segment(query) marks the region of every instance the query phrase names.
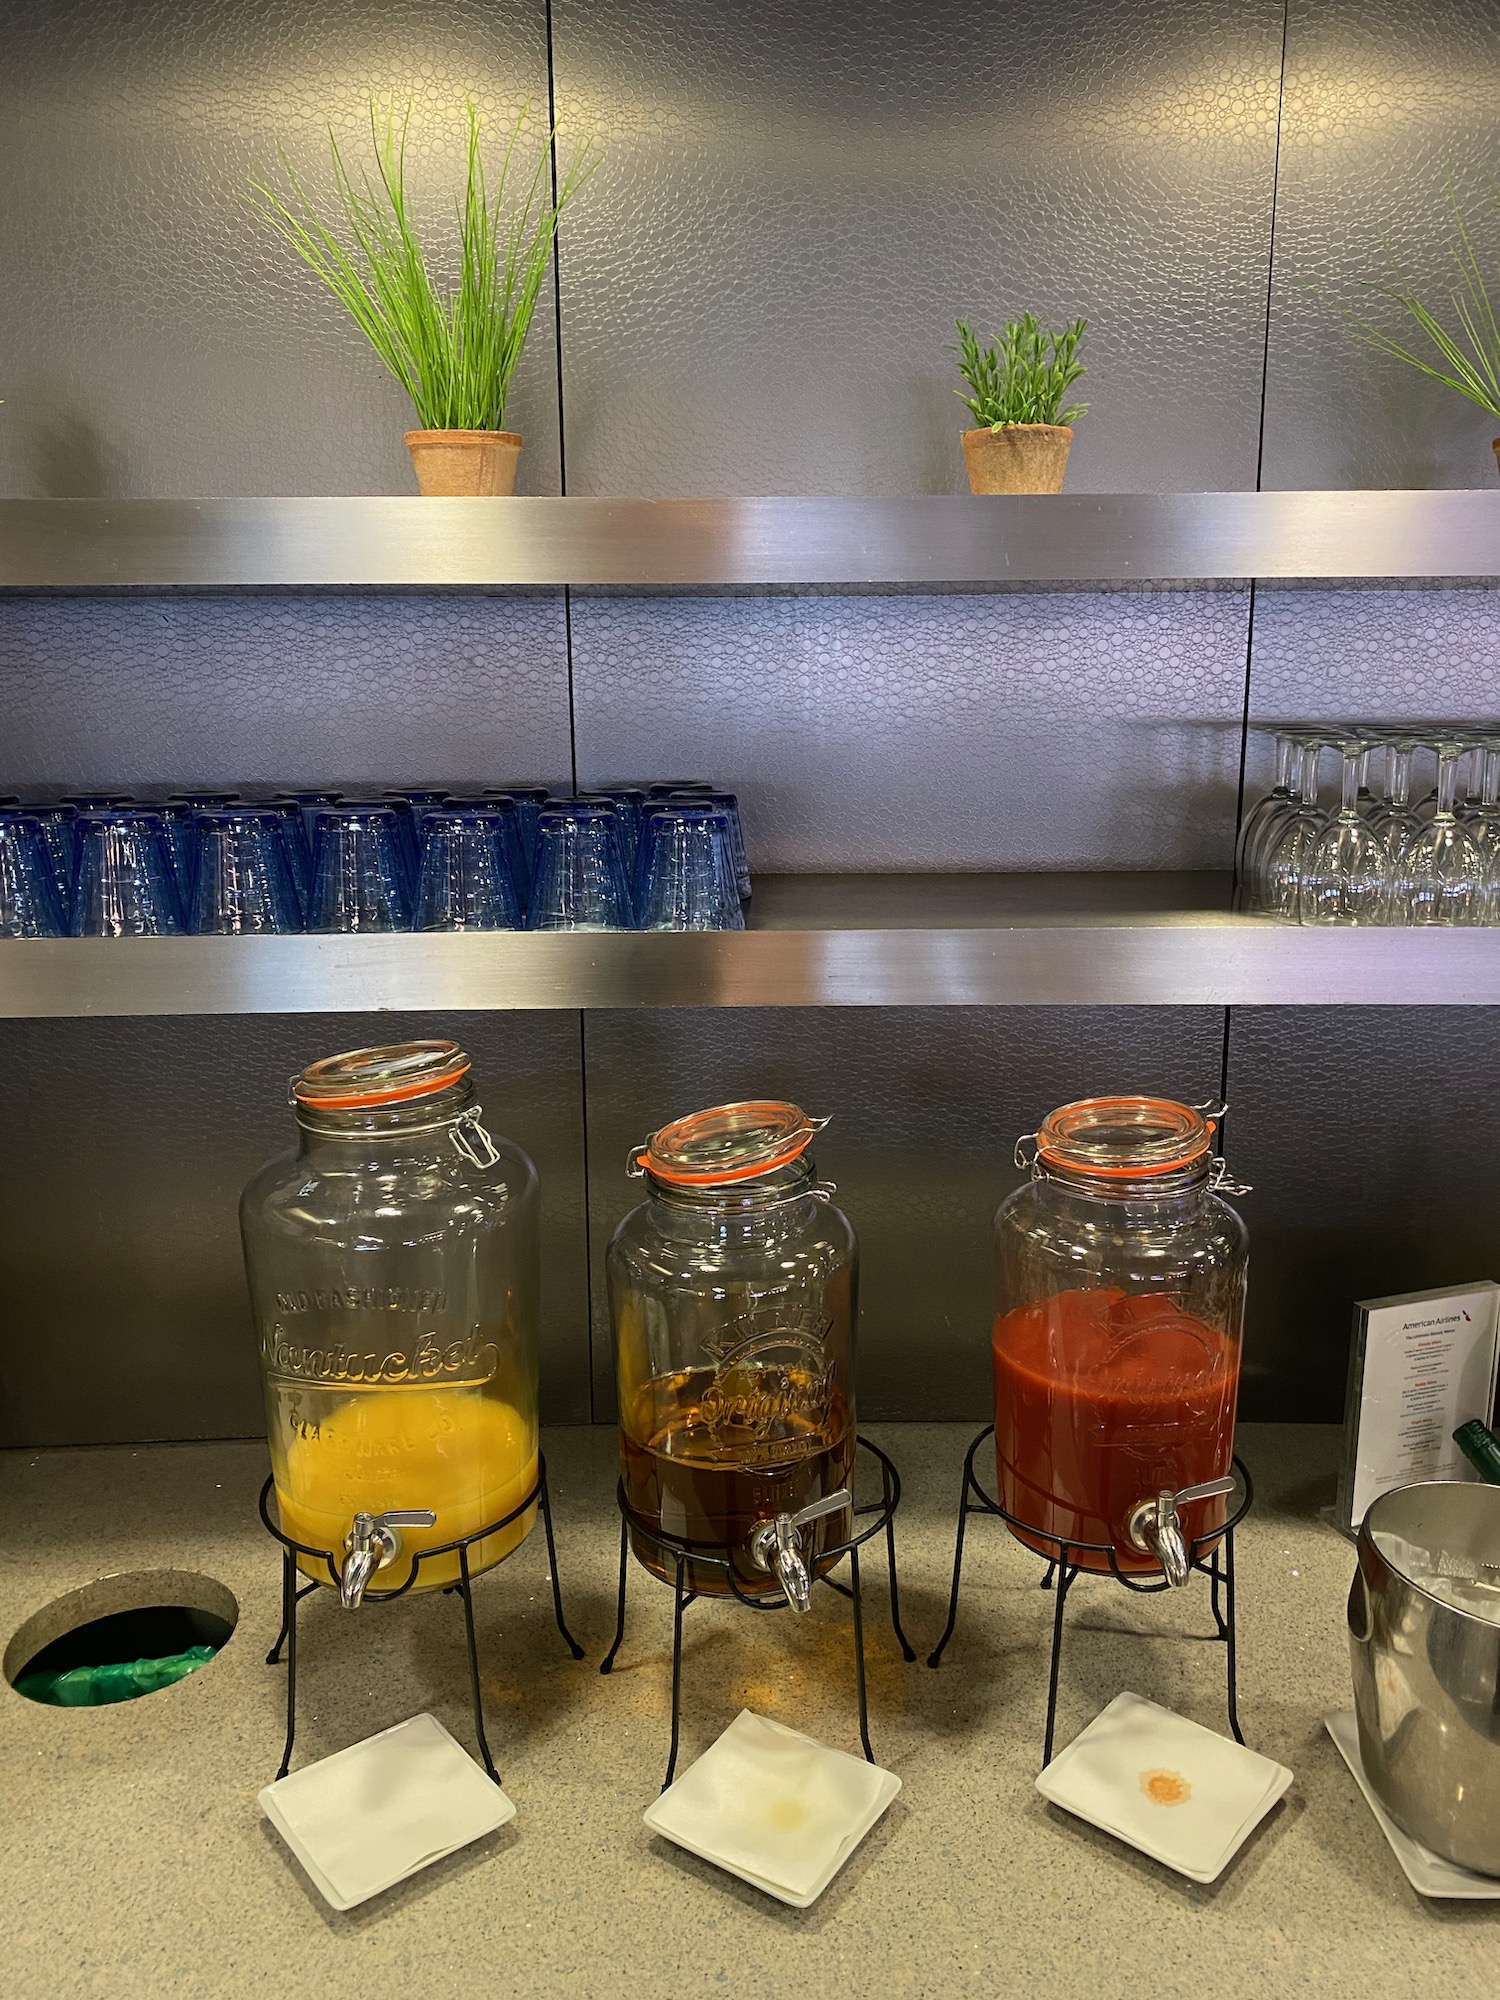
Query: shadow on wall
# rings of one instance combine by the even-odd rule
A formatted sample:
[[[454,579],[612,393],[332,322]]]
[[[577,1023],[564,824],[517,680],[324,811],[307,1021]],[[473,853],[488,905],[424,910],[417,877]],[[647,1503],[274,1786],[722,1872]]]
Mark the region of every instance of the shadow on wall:
[[[45,384],[23,391],[12,414],[19,427],[29,492],[36,498],[119,498],[129,490],[124,455],[99,422],[67,391]]]

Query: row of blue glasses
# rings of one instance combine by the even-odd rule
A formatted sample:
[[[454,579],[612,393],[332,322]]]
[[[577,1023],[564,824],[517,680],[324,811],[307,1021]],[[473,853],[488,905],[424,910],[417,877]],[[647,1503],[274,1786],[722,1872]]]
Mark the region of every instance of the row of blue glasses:
[[[672,782],[553,798],[543,787],[512,787],[465,799],[431,789],[387,793],[377,800],[348,800],[335,792],[291,793],[252,803],[230,793],[187,793],[147,805],[117,794],[78,795],[42,806],[0,800],[0,937],[38,937],[506,929],[740,929],[750,883],[736,798],[701,781]]]

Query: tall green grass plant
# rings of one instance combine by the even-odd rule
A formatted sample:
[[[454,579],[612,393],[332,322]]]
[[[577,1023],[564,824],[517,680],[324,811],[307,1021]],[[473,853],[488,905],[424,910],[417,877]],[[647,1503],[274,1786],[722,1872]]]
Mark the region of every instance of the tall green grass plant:
[[[1384,247],[1395,282],[1367,287],[1374,295],[1397,305],[1428,343],[1429,352],[1421,353],[1362,315],[1338,307],[1357,337],[1368,347],[1399,360],[1469,399],[1500,421],[1500,321],[1450,169],[1447,175],[1447,192],[1457,234],[1448,247],[1456,285],[1447,301],[1453,319],[1448,323],[1421,298],[1387,241]],[[1500,188],[1491,180],[1490,187],[1495,204],[1500,207]]]
[[[485,167],[481,116],[472,101],[467,106],[467,172],[464,196],[459,206],[457,287],[445,288],[430,268],[405,190],[409,106],[400,117],[372,101],[369,120],[374,163],[352,175],[330,130],[334,199],[329,220],[320,213],[282,148],[277,148],[286,189],[252,182],[250,204],[345,307],[390,373],[409,394],[422,429],[502,430],[506,403],[552,255],[561,213],[599,164],[594,150],[580,143],[554,191],[549,181],[555,131],[550,133],[527,182],[518,178],[515,155],[529,109],[524,107],[507,136],[492,194]]]

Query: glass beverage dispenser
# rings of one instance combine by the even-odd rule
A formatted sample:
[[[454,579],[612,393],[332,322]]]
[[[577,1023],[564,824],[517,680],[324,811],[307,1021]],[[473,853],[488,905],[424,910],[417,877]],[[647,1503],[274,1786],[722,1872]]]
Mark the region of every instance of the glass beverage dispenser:
[[[341,1054],[309,1065],[291,1084],[299,1147],[264,1166],[243,1192],[240,1218],[259,1348],[273,1474],[281,1531],[304,1546],[333,1554],[346,1607],[358,1605],[367,1582],[382,1595],[410,1580],[415,1554],[466,1538],[521,1506],[537,1485],[538,1178],[529,1157],[483,1127],[466,1054],[450,1041],[428,1040]],[[468,1551],[471,1575],[490,1568],[522,1542],[535,1522],[535,1505]],[[421,1562],[413,1589],[431,1591],[459,1578],[457,1551]],[[327,1585],[334,1581],[326,1559],[298,1556],[303,1573]]]
[[[1003,1202],[995,1218],[997,1312],[993,1330],[995,1428],[1000,1502],[1023,1543],[1085,1570],[1162,1571],[1173,1585],[1186,1582],[1193,1546],[1227,1519],[1247,1258],[1247,1233],[1238,1215],[1218,1193],[1223,1164],[1212,1157],[1213,1122],[1198,1109],[1160,1098],[1115,1096],[1081,1100],[1052,1112],[1036,1135],[1030,1180]]]
[[[673,1582],[676,1561],[656,1537],[712,1552],[725,1567],[687,1561],[685,1586],[702,1594],[785,1595],[805,1610],[812,1580],[833,1565],[817,1559],[851,1533],[851,1508],[809,1513],[850,1488],[856,1448],[852,1355],[856,1308],[857,1246],[850,1224],[815,1178],[809,1147],[819,1123],[786,1102],[746,1102],[705,1110],[666,1126],[632,1153],[628,1171],[647,1180],[648,1199],[621,1222],[609,1247],[607,1272],[616,1361],[622,1479],[634,1554],[651,1573]]]

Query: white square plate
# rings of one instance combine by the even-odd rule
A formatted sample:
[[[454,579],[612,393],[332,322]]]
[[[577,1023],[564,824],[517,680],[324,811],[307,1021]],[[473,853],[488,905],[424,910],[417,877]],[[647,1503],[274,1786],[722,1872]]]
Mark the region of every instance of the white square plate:
[[[1363,1768],[1356,1715],[1352,1709],[1324,1717],[1326,1729],[1347,1764],[1402,1869],[1415,1891],[1425,1897],[1500,1901],[1500,1879],[1477,1873],[1441,1858],[1404,1831],[1390,1817],[1369,1782]]]
[[[645,1812],[645,1824],[653,1831],[796,1908],[810,1907],[900,1791],[902,1781],[890,1773],[745,1709],[714,1744]]]
[[[1117,1696],[1042,1772],[1035,1784],[1045,1798],[1123,1840],[1195,1881],[1214,1881],[1251,1832],[1291,1784],[1293,1774],[1284,1766],[1128,1691]]]
[[[282,1778],[260,1792],[259,1804],[326,1900],[337,1910],[349,1909],[513,1819],[517,1808],[433,1715],[423,1714]]]

